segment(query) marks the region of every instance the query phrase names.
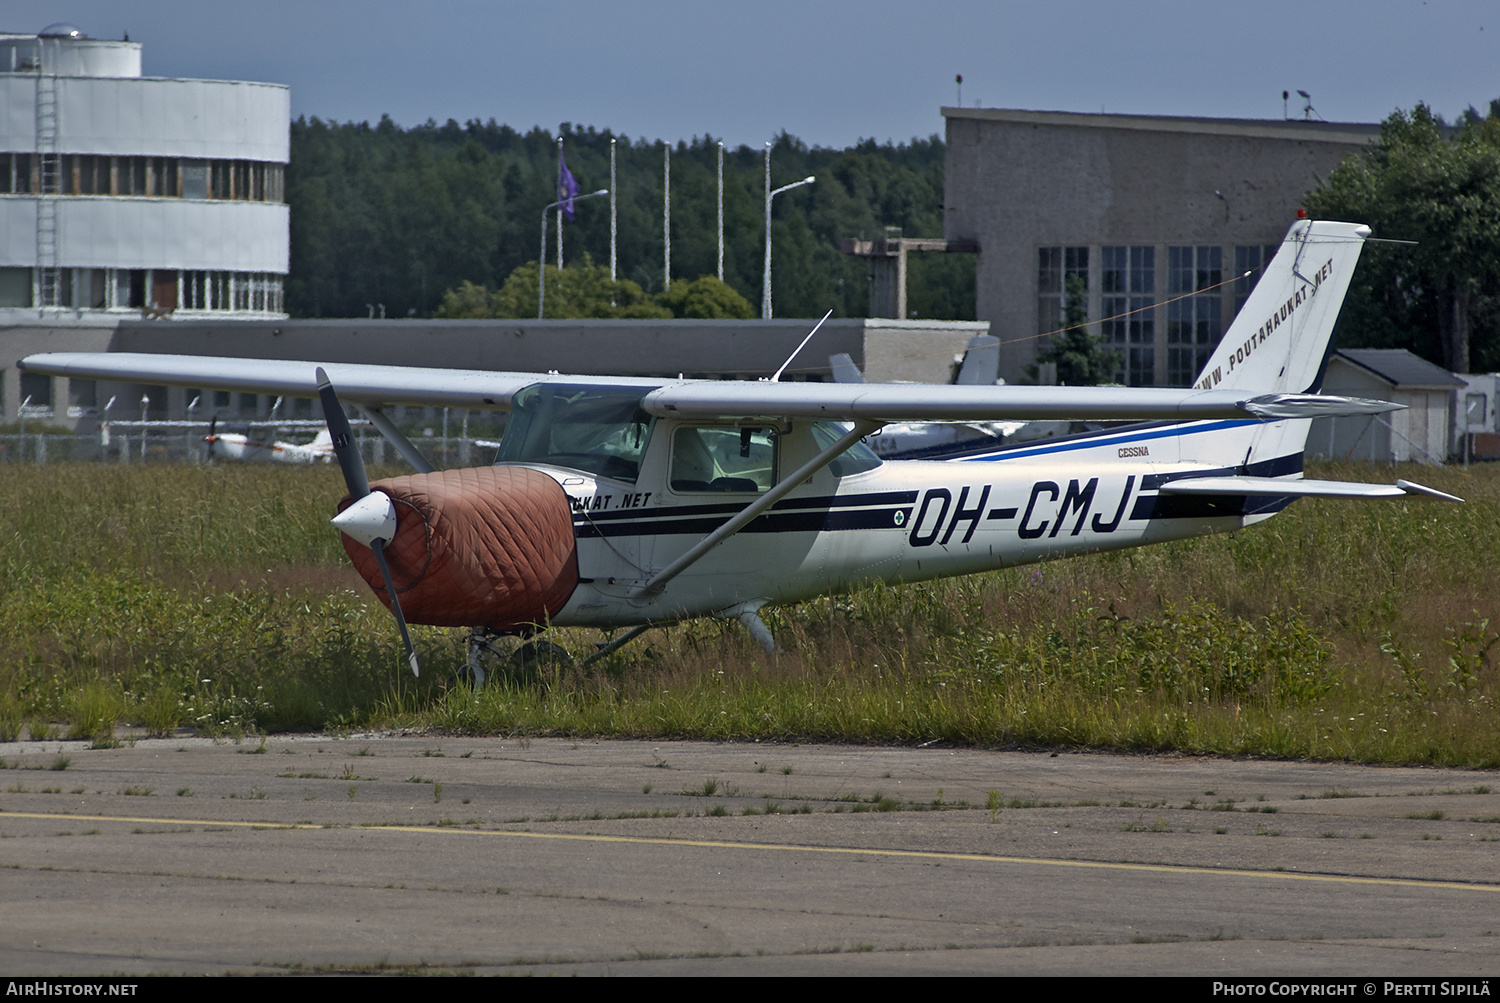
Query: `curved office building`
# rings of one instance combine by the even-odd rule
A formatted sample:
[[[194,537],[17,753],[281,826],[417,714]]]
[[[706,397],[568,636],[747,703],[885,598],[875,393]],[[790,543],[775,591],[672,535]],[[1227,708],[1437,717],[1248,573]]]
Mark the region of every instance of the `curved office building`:
[[[38,35],[0,35],[0,324],[129,316],[268,319],[284,317],[284,285],[288,267],[288,217],[283,185],[289,153],[289,89],[265,83],[142,77],[140,43],[90,39],[70,25],[55,25]]]

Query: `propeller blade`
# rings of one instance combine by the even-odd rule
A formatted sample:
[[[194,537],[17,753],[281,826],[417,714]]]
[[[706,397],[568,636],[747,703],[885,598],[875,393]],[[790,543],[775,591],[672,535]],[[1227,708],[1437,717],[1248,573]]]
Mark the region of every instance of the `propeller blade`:
[[[407,627],[391,573],[384,554],[385,541],[377,538],[372,542],[371,546],[382,574],[391,606],[407,655],[408,662],[415,676],[420,675],[417,655]]]
[[[400,605],[399,598],[384,552],[385,546],[396,527],[394,508],[386,497],[384,507],[361,505],[361,501],[372,494],[363,462],[353,438],[351,429],[338,397],[325,371],[319,366],[316,370],[317,387],[334,452],[340,465],[353,504],[333,522],[353,538],[369,545],[377,561],[412,671],[416,677],[420,675],[417,655]],[[338,520],[347,518],[348,526]]]
[[[341,467],[349,494],[356,502],[370,493],[368,480],[362,459],[353,439],[352,431],[336,393],[325,371],[320,366],[316,370],[317,386],[334,452]]]

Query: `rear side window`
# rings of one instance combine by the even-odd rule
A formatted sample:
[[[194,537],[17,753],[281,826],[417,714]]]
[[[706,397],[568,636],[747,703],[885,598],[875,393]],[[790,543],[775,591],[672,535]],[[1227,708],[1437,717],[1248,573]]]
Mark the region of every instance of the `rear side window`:
[[[670,481],[671,488],[678,493],[714,492],[719,493],[763,493],[775,485],[779,436],[773,427],[696,426],[678,428],[674,433]]]

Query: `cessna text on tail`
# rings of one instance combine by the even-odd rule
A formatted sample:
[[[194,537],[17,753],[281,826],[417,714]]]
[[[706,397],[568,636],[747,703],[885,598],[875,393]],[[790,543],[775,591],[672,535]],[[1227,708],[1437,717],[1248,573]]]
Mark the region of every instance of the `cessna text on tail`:
[[[757,613],[767,603],[792,602],[866,581],[913,581],[1238,529],[1270,517],[1299,496],[1371,498],[1436,493],[1412,484],[1371,485],[1303,480],[1303,447],[1312,417],[1390,410],[1395,405],[1317,395],[1331,333],[1368,229],[1351,223],[1299,220],[1192,389],[670,381],[130,354],[38,355],[23,361],[30,371],[101,380],[321,397],[350,494],[336,521],[355,567],[399,621],[471,628],[471,656],[495,633],[530,633],[545,625],[638,626],[706,615],[739,619],[769,648],[775,644]],[[860,440],[894,422],[1123,421],[1137,424],[1014,446],[954,461],[883,461]],[[393,403],[510,410],[510,421],[493,467],[433,471],[382,412]],[[340,401],[362,411],[419,472],[368,484]]]

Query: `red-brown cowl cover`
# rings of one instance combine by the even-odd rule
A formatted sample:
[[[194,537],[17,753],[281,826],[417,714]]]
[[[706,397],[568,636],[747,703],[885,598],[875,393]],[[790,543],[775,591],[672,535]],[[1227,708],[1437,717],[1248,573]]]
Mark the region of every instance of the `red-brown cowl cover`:
[[[500,466],[457,469],[385,479],[370,486],[391,496],[397,513],[397,530],[385,550],[404,616],[409,622],[441,626],[482,626],[508,631],[544,622],[563,607],[578,581],[576,548],[568,499],[554,479],[529,468]],[[387,607],[391,606],[372,550],[344,535],[343,544],[358,572]],[[340,512],[352,502],[347,496],[339,505]]]

